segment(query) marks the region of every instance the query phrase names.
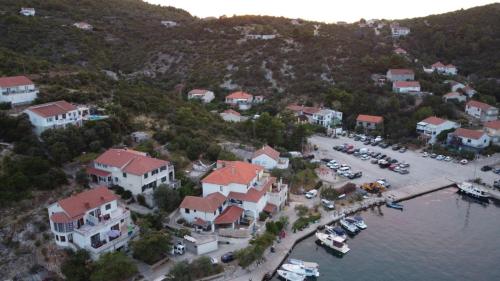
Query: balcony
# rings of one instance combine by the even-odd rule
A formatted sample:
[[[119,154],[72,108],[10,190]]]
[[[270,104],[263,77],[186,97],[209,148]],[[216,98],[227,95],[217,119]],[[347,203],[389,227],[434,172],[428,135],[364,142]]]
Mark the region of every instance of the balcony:
[[[129,232],[125,231],[121,231],[119,236],[115,238],[108,237],[108,240],[105,239],[94,244],[85,246],[85,249],[89,251],[93,255],[98,255],[104,252],[108,252],[111,250],[115,250],[123,246],[128,243],[128,241],[137,235],[139,231],[139,227],[132,225],[133,229]]]
[[[29,94],[35,92],[39,93],[39,90],[36,86],[34,89],[24,90],[16,90],[2,91],[1,94],[8,96],[8,95],[23,94]]]
[[[74,230],[83,236],[87,236],[93,232],[100,229],[113,224],[119,223],[121,219],[126,219],[124,218],[130,217],[130,211],[127,210],[119,206],[117,209],[109,214],[109,219],[106,215],[101,217],[100,219],[96,217],[92,216],[87,216],[85,219],[85,224],[79,228]]]

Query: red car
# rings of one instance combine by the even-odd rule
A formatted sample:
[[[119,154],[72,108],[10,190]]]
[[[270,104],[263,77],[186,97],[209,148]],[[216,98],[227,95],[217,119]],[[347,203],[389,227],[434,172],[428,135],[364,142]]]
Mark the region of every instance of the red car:
[[[398,166],[396,164],[392,164],[387,168],[390,169],[392,171]]]

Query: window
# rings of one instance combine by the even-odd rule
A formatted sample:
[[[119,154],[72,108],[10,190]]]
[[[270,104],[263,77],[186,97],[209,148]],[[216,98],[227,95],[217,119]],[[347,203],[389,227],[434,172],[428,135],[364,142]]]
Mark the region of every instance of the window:
[[[106,204],[105,207],[106,211],[107,210],[111,209],[111,204]]]
[[[198,212],[196,211],[198,210],[194,210],[194,213]]]
[[[148,178],[148,173],[145,173],[144,176],[145,179]]]
[[[49,123],[53,121],[53,118],[48,118],[45,120]]]
[[[152,171],[151,174],[154,175],[158,173],[158,169],[156,169]]]
[[[61,242],[65,242],[66,241],[65,236],[60,236],[60,240]]]
[[[161,182],[166,182],[167,178],[168,177],[162,177],[161,180]]]
[[[160,169],[160,171],[162,171],[166,170],[166,166],[161,166]]]
[[[187,209],[186,207],[185,212],[187,214],[191,213],[190,212],[190,209]]]
[[[118,182],[118,178],[116,176],[114,179],[115,182]]]
[[[59,236],[57,235],[55,235],[56,241],[59,241]]]
[[[127,177],[127,173],[124,173],[122,174],[125,179]]]
[[[121,219],[120,222],[123,223],[124,221],[124,219]]]
[[[223,190],[223,186],[220,186],[220,192],[224,191]]]
[[[62,114],[62,118],[65,119],[66,118],[66,114]]]

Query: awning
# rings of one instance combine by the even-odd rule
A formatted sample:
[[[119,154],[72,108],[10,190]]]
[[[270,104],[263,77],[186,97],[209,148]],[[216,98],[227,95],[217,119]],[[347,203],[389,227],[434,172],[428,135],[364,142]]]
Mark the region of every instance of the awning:
[[[111,230],[107,232],[108,237],[112,238],[116,238],[116,237],[120,236],[121,232],[118,230]]]
[[[235,206],[230,206],[224,210],[215,220],[215,224],[230,224],[235,222],[240,218],[244,211],[242,208]]]
[[[72,221],[65,213],[61,212],[56,212],[58,213],[55,213],[50,216],[50,220],[55,223],[67,223]]]
[[[102,170],[91,167],[87,167],[86,171],[88,175],[89,174],[104,177],[106,177],[110,175],[111,173],[107,171]]]
[[[271,214],[276,212],[277,210],[278,209],[276,205],[269,203],[267,203],[263,210],[266,212]]]
[[[204,227],[208,226],[208,222],[202,219],[198,218],[197,217],[193,223],[193,224],[197,226]]]

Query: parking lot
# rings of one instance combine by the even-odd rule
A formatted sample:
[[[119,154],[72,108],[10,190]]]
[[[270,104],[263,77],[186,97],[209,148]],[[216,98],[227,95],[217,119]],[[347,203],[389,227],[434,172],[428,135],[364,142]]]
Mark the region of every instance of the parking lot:
[[[393,150],[389,147],[384,149],[378,146],[365,145],[359,141],[354,141],[354,139],[345,137],[332,138],[315,135],[308,139],[310,143],[319,147],[314,153],[316,159],[326,158],[335,160],[341,164],[346,164],[351,167],[352,172],[362,171],[363,177],[349,181],[359,184],[367,182],[371,182],[384,177],[391,184],[391,188],[397,188],[409,185],[422,183],[435,180],[443,177],[456,182],[459,182],[479,177],[486,183],[492,185],[494,180],[500,179],[500,175],[495,174],[491,171],[483,172],[479,169],[485,165],[490,165],[494,166],[500,163],[500,159],[499,155],[494,155],[490,157],[483,157],[477,160],[470,162],[466,165],[462,165],[458,163],[441,161],[428,157],[422,157],[422,152],[408,150],[403,153]],[[332,148],[335,146],[342,145],[346,143],[352,145],[356,148],[367,148],[371,151],[376,151],[385,154],[393,159],[410,164],[409,170],[410,174],[400,174],[387,169],[380,168],[379,165],[370,163],[370,160],[362,160],[354,155],[337,151]]]

